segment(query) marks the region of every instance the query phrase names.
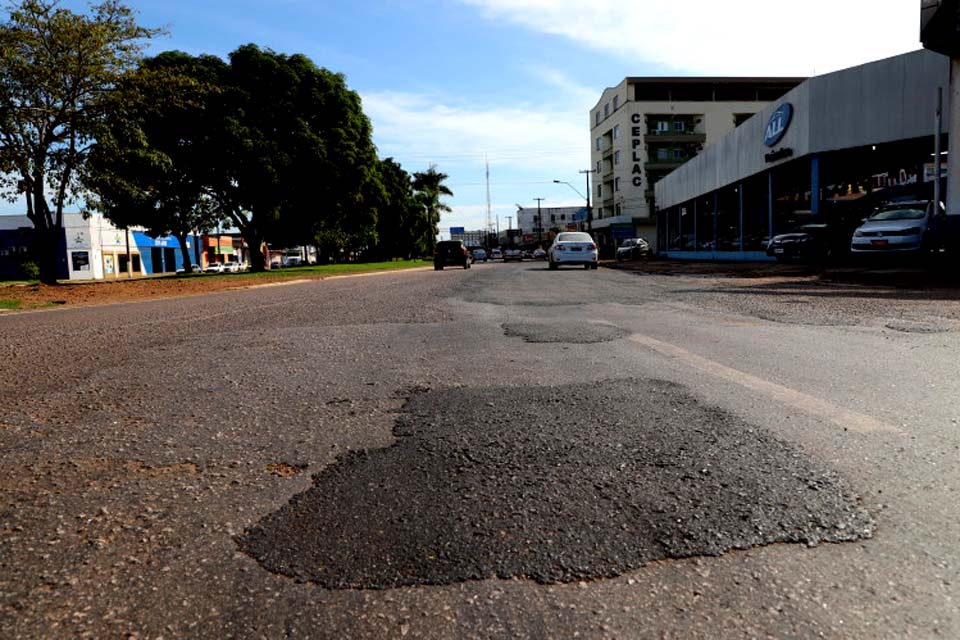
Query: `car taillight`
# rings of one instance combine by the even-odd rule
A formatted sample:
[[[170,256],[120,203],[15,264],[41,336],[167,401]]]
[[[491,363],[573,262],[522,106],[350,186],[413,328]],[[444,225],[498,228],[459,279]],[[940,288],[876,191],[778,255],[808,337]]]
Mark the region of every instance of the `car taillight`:
[[[597,245],[595,243],[591,243],[589,246],[590,251],[591,250],[595,250],[597,249]]]

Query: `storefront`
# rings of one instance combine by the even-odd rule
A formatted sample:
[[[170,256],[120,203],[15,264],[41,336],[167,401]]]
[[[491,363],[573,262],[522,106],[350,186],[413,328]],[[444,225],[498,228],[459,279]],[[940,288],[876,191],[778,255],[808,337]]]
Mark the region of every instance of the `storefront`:
[[[934,120],[938,87],[949,85],[949,60],[944,56],[924,50],[808,79],[656,184],[658,246],[660,255],[681,259],[766,260],[765,248],[768,238],[813,220],[849,227],[886,199],[898,197],[932,198],[934,175]]]

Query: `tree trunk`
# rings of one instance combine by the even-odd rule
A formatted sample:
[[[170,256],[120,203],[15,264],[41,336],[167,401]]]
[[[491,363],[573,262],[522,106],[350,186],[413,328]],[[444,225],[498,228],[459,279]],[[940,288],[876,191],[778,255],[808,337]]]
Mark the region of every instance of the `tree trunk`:
[[[176,235],[180,246],[183,263],[184,272],[188,274],[193,273],[191,258],[189,249],[187,245],[187,233]]]
[[[242,235],[247,243],[250,261],[250,270],[253,272],[262,272],[266,270],[265,258],[263,250],[263,241],[259,234],[255,233],[250,226]]]
[[[60,255],[60,230],[46,225],[46,221],[41,217],[35,223],[37,258],[40,281],[45,284],[53,285],[57,284]]]

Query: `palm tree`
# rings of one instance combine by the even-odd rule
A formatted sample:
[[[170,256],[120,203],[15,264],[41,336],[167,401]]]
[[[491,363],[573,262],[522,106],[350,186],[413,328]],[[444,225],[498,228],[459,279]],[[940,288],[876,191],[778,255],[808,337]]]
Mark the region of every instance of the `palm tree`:
[[[453,211],[448,205],[441,201],[441,196],[453,196],[453,192],[443,183],[449,176],[438,171],[435,165],[430,165],[426,172],[414,172],[412,181],[414,192],[414,198],[419,205],[424,217],[419,221],[415,234],[423,254],[427,255],[431,253],[438,233],[441,213]]]

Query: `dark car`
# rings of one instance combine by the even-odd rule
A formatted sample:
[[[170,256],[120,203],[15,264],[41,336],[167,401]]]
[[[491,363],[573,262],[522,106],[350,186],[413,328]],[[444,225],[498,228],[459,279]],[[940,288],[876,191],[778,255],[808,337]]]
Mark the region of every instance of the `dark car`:
[[[643,238],[628,238],[623,241],[616,251],[616,257],[617,261],[621,261],[645,258],[649,258],[651,253],[649,243]]]
[[[441,270],[447,265],[461,266],[465,269],[470,268],[471,260],[470,253],[462,241],[452,241],[438,241],[434,251],[434,270]]]
[[[830,257],[832,252],[831,229],[827,223],[809,223],[800,226],[789,232],[773,236],[767,245],[766,254],[780,262],[793,261],[809,262],[820,261]]]

